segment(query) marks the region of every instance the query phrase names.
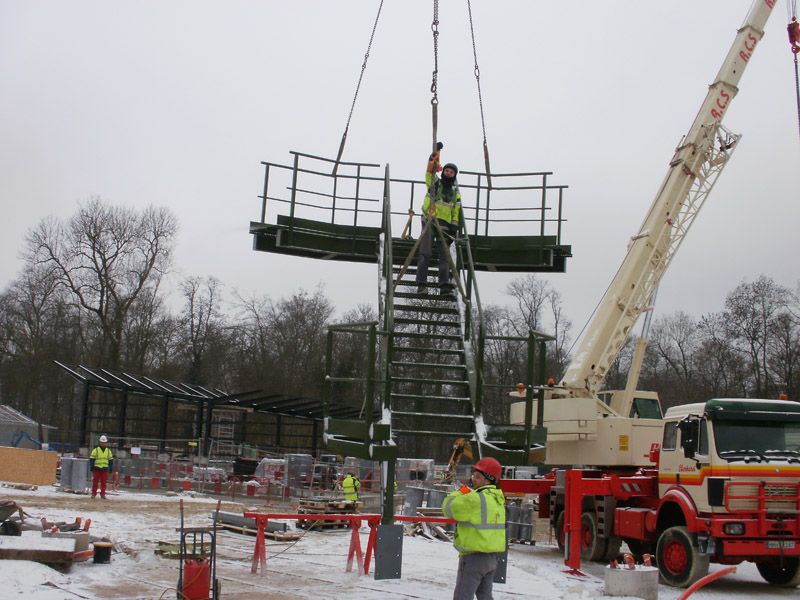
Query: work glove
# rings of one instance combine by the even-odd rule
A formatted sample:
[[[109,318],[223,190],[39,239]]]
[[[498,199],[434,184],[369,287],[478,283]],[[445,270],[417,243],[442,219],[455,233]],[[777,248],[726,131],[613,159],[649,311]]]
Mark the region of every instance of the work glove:
[[[442,142],[437,142],[436,146],[437,150],[437,151],[431,154],[429,160],[432,161],[437,158],[438,158],[440,152],[443,148],[444,146]]]

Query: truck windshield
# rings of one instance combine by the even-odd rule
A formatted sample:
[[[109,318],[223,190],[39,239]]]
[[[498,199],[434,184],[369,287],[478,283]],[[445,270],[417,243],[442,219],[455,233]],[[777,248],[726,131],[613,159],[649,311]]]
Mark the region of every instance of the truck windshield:
[[[800,462],[800,421],[729,421],[719,420],[714,423],[714,432],[716,449],[720,457],[730,460],[745,460],[749,457],[754,457],[758,460],[784,460],[788,459],[792,462]]]

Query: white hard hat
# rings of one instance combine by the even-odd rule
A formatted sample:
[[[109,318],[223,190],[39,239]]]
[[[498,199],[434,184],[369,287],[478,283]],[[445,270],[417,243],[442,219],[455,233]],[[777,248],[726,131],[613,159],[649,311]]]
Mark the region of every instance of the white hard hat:
[[[105,435],[101,435],[99,439],[99,442],[106,443],[108,442],[107,436]]]

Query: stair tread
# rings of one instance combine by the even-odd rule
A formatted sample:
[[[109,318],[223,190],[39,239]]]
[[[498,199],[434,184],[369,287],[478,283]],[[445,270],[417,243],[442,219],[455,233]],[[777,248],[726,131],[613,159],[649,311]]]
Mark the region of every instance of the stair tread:
[[[408,332],[400,331],[393,334],[395,338],[399,337],[404,338],[426,338],[441,339],[459,341],[463,339],[460,335],[449,334],[431,333]]]
[[[426,312],[438,314],[458,315],[459,313],[458,309],[444,306],[416,305],[405,305],[395,304],[394,309],[396,314],[398,311],[413,312]]]
[[[440,321],[421,319],[416,319],[400,317],[395,317],[394,320],[395,325],[399,324],[426,325],[436,327],[446,327],[455,328],[460,327],[460,321]]]
[[[453,385],[469,385],[469,382],[465,380],[459,380],[437,379],[425,378],[403,377],[392,377],[392,382],[405,383],[423,383],[430,384]]]
[[[460,396],[434,396],[430,395],[408,394],[400,392],[391,392],[390,397],[394,400],[402,399],[411,400],[449,401],[462,402],[471,402],[471,398]]]
[[[422,347],[400,346],[391,346],[394,353],[402,352],[419,353],[433,353],[455,355],[464,355],[464,349],[447,349],[432,347]]]
[[[395,291],[394,297],[399,298],[410,298],[434,301],[441,302],[455,302],[452,298],[448,297],[444,297],[438,294],[434,294],[410,292],[403,292]]]
[[[414,366],[418,367],[431,368],[453,369],[460,370],[466,370],[466,365],[460,364],[425,363],[424,362],[420,363],[403,361],[392,361],[391,366],[411,367]]]
[[[445,417],[457,419],[464,419],[473,420],[475,415],[460,415],[437,413],[420,412],[404,411],[392,410],[392,415],[410,416],[433,417],[431,416],[440,417]]]

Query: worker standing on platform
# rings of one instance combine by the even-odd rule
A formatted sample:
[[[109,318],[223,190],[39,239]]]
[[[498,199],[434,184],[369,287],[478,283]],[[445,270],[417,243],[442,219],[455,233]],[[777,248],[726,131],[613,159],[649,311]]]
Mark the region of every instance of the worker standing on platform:
[[[113,455],[111,449],[107,447],[108,440],[106,435],[101,435],[99,439],[99,445],[93,449],[90,455],[90,465],[92,472],[92,498],[96,497],[99,484],[101,498],[106,500],[106,490],[108,473],[113,471]]]
[[[443,146],[442,142],[438,142],[436,152],[430,155],[425,176],[425,182],[428,190],[422,205],[422,218],[423,234],[420,241],[416,278],[419,293],[423,293],[426,284],[434,237],[439,241],[438,285],[440,295],[453,297],[453,290],[450,280],[450,270],[446,255],[449,251],[449,245],[458,233],[461,209],[461,195],[456,182],[458,168],[454,163],[446,163],[442,169],[439,162],[441,150]],[[432,223],[426,230],[428,219],[435,219],[439,227]],[[441,170],[441,179],[437,172]]]
[[[445,499],[442,506],[444,516],[458,521],[453,542],[459,553],[459,565],[453,600],[470,600],[476,596],[479,600],[491,600],[493,580],[499,557],[507,549],[505,499],[504,494],[497,486],[502,470],[500,463],[494,458],[487,457],[480,460],[473,467],[471,478],[471,487],[464,486],[450,493]]]
[[[358,499],[358,494],[360,487],[360,480],[354,475],[352,471],[348,471],[347,474],[342,483],[342,489],[346,500],[357,501]]]

